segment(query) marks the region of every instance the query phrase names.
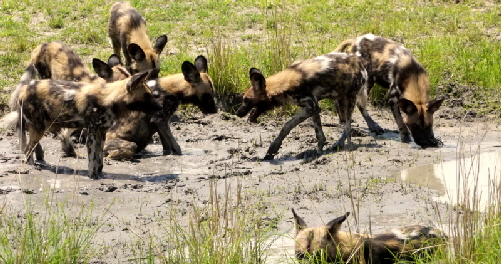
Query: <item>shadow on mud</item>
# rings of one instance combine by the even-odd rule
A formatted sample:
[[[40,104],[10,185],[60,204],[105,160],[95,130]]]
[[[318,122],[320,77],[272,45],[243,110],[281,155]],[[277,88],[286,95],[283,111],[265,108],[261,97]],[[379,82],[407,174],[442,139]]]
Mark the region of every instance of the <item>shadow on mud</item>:
[[[143,175],[145,176],[138,175],[110,173],[104,171],[104,175],[101,179],[124,180],[129,180],[141,182],[162,182],[174,180],[178,179],[180,174],[172,174],[150,175]],[[37,162],[36,166],[38,169],[45,170],[49,171],[57,175],[77,175],[87,177],[88,171],[86,170],[78,170],[72,169],[66,166],[59,166],[43,163]]]

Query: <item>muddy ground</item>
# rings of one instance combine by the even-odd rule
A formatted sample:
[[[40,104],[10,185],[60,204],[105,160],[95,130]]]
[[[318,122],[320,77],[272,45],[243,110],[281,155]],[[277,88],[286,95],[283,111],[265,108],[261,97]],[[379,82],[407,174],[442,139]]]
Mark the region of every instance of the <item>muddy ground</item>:
[[[399,142],[396,126],[388,109],[371,109],[372,115],[388,132],[381,136],[370,135],[360,113],[356,110],[354,124],[353,150],[327,154],[312,159],[311,151],[315,149],[316,141],[312,124],[309,120],[299,126],[285,139],[280,152],[273,161],[259,161],[287,118],[266,117],[258,124],[248,124],[246,120],[224,113],[204,116],[196,111],[181,111],[173,124],[173,132],[184,152],[183,156],[161,156],[161,145],[157,142],[151,144],[138,158],[131,161],[105,161],[105,179],[91,180],[86,176],[87,159],[61,158],[59,142],[49,137],[43,139],[42,144],[46,152],[46,163],[33,167],[21,164],[22,157],[17,150],[17,141],[11,132],[5,132],[0,139],[0,200],[12,214],[25,212],[25,204],[43,205],[48,195],[50,203],[61,202],[70,210],[78,211],[84,205],[94,204],[93,215],[97,218],[104,213],[105,224],[93,242],[100,250],[94,259],[103,263],[128,263],[135,257],[129,247],[142,236],[153,233],[161,237],[162,227],[168,223],[167,217],[176,212],[176,221],[183,222],[190,216],[194,205],[203,209],[210,197],[210,180],[216,180],[219,192],[224,194],[223,187],[230,186],[233,197],[239,183],[249,204],[260,202],[264,211],[263,222],[277,220],[276,233],[291,234],[292,220],[290,208],[294,208],[311,226],[320,225],[348,211],[355,214],[343,228],[356,228],[358,218],[358,230],[375,233],[408,224],[441,224],[436,215],[436,209],[444,213],[448,210],[448,205],[432,202],[436,191],[425,186],[411,185],[398,181],[401,169],[455,159],[459,144],[463,145],[462,152],[468,153],[480,146],[482,151],[490,151],[501,147],[501,129],[497,120],[475,115],[453,107],[444,107],[435,114],[435,133],[445,144],[440,148],[420,149],[416,145]],[[338,119],[325,110],[322,114],[323,127],[330,145],[335,142],[342,131],[337,125]],[[270,252],[269,262],[283,261],[293,245],[290,239],[276,241],[276,252]],[[84,156],[86,151],[81,145],[77,152]]]

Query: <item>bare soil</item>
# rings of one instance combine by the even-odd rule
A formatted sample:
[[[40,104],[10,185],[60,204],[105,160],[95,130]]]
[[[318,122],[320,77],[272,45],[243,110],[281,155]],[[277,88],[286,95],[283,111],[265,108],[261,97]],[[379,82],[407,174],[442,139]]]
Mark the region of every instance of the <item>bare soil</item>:
[[[184,153],[180,156],[162,156],[161,144],[155,141],[133,161],[105,161],[105,178],[93,181],[87,177],[87,159],[61,158],[60,142],[47,136],[41,141],[46,153],[46,162],[33,166],[23,165],[16,138],[8,131],[0,139],[0,201],[11,214],[24,214],[26,204],[43,204],[49,196],[50,203],[62,203],[71,212],[81,210],[82,205],[94,205],[93,215],[96,219],[103,215],[106,223],[100,230],[94,243],[101,251],[95,258],[101,263],[121,263],[134,262],[135,255],[130,249],[135,240],[153,233],[159,237],[170,219],[187,220],[194,205],[202,207],[207,204],[210,194],[210,181],[215,180],[221,194],[226,186],[235,191],[240,183],[249,203],[261,203],[264,211],[263,222],[277,221],[276,233],[292,234],[292,216],[289,208],[294,208],[312,226],[318,226],[348,211],[355,213],[343,228],[376,233],[396,227],[419,223],[439,226],[447,220],[437,218],[436,210],[446,214],[448,205],[434,203],[431,198],[437,193],[425,186],[411,185],[397,181],[400,170],[407,168],[456,158],[459,145],[463,154],[480,148],[483,152],[501,147],[501,130],[499,122],[470,115],[453,107],[444,107],[435,114],[435,133],[444,143],[442,148],[421,149],[414,144],[400,143],[393,117],[388,109],[370,109],[370,113],[388,132],[380,136],[371,135],[359,112],[355,113],[353,140],[353,150],[314,156],[316,141],[312,124],[308,120],[293,130],[284,141],[280,152],[273,161],[262,161],[269,144],[289,117],[267,117],[258,124],[249,124],[245,120],[222,112],[204,117],[196,111],[180,112],[172,126],[173,132]],[[323,127],[330,144],[334,144],[341,132],[337,117],[324,110],[322,114]],[[294,247],[291,239],[281,244],[269,259],[274,261],[283,259],[282,255]],[[84,156],[86,151],[81,145],[76,152]]]

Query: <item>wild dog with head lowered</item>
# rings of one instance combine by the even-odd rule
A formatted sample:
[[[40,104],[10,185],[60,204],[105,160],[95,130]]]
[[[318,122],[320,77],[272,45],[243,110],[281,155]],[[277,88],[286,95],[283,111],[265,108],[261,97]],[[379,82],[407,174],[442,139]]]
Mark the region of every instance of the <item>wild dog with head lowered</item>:
[[[388,101],[397,124],[402,142],[410,142],[412,136],[416,144],[425,147],[434,147],[441,144],[440,140],[435,138],[433,130],[433,114],[441,106],[443,99],[429,100],[430,82],[426,71],[412,53],[402,45],[392,40],[370,34],[346,40],[336,48],[334,52],[342,52],[351,46],[347,51],[360,57],[366,68],[369,76],[367,89],[368,93],[375,83],[389,89]],[[365,119],[371,131],[379,132],[383,130],[370,116],[367,112],[364,105],[359,103],[358,107]],[[400,111],[405,112],[403,118]]]
[[[314,259],[322,255],[322,259],[326,260],[333,263],[346,263],[350,259],[354,262],[358,263],[377,264],[391,264],[396,263],[400,260],[412,261],[416,258],[425,254],[429,254],[444,244],[447,237],[442,235],[440,231],[427,226],[417,225],[404,227],[400,229],[396,229],[391,232],[372,236],[352,233],[340,231],[342,223],[346,220],[350,213],[349,212],[328,222],[325,226],[314,228],[308,228],[304,220],[292,209],[295,232],[295,250],[296,258],[301,259]]]
[[[52,41],[40,45],[33,50],[29,64],[24,73],[19,83],[11,95],[10,107],[11,111],[16,111],[19,93],[22,86],[28,84],[38,76],[39,79],[44,79],[63,80],[88,83],[104,83],[122,80],[131,76],[122,64],[120,57],[116,55],[111,55],[106,63],[94,57],[92,64],[97,74],[93,73],[77,53],[67,45],[58,41]],[[76,156],[74,149],[69,137],[74,130],[65,130],[62,134],[62,144],[65,155],[70,156]],[[35,152],[41,156],[43,151],[38,143]],[[20,132],[18,127],[18,134]]]
[[[152,48],[147,32],[146,25],[146,20],[140,15],[138,11],[131,6],[130,2],[116,2],[111,6],[108,27],[108,35],[111,40],[113,48],[115,54],[119,55],[123,51],[126,66],[130,73],[134,74],[138,72],[153,69],[160,69],[159,56],[168,41],[166,35],[159,36],[155,44]],[[152,76],[149,78],[155,78],[158,76]]]
[[[153,118],[143,113],[137,112],[130,112],[127,117],[118,119],[108,132],[106,136],[106,140],[104,149],[105,155],[109,158],[118,160],[125,159],[130,159],[140,151],[144,149],[151,140],[154,133],[158,132],[163,146],[163,155],[174,154],[181,155],[181,149],[172,134],[170,128],[170,119],[177,109],[178,105],[181,103],[196,105],[205,114],[217,113],[217,109],[214,98],[214,91],[212,81],[210,77],[207,73],[208,69],[207,59],[203,56],[198,56],[195,61],[194,65],[187,61],[183,62],[181,69],[182,73],[172,75],[148,81],[148,85],[154,93],[160,95],[158,100],[164,109],[154,114]]]
[[[244,117],[253,108],[248,120],[255,123],[258,117],[263,113],[278,106],[288,104],[294,104],[302,107],[301,112],[286,123],[275,140],[271,144],[264,159],[273,159],[277,153],[284,139],[295,126],[312,116],[315,131],[318,142],[316,151],[321,152],[325,143],[326,139],[322,129],[318,101],[324,99],[332,99],[337,101],[340,115],[346,120],[345,127],[341,136],[334,146],[343,148],[345,140],[351,145],[351,117],[355,106],[357,93],[365,86],[367,75],[366,71],[357,56],[344,53],[330,53],[316,58],[297,61],[287,68],[265,79],[259,69],[251,68],[250,73],[251,87],[245,92],[242,104],[235,114],[240,117]]]
[[[20,145],[24,152],[29,163],[34,164],[32,153],[46,131],[57,132],[62,128],[87,128],[88,134],[86,142],[88,153],[88,170],[89,177],[96,179],[101,176],[103,167],[103,148],[106,130],[110,127],[114,120],[129,111],[143,111],[149,113],[153,113],[160,110],[161,106],[156,102],[146,82],[149,72],[141,72],[125,80],[104,84],[89,84],[77,82],[54,80],[47,80],[33,81],[21,87],[16,107],[17,111],[8,114],[3,121],[8,124],[17,124],[21,129]],[[26,146],[25,130],[29,132],[29,141]],[[37,153],[37,159],[43,159],[43,153]]]

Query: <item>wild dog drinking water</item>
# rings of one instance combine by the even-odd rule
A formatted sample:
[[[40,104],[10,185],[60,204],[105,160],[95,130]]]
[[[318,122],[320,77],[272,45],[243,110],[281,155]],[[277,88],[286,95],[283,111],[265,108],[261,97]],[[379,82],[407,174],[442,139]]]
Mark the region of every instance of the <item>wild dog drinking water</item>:
[[[11,95],[10,107],[11,111],[16,111],[18,104],[18,98],[21,87],[28,84],[38,76],[39,79],[44,79],[63,80],[88,83],[104,83],[127,79],[130,75],[123,65],[119,56],[115,55],[111,55],[106,63],[94,57],[92,64],[97,74],[93,73],[76,52],[67,45],[58,41],[52,41],[40,45],[33,50],[29,64],[24,73],[19,83]],[[76,156],[73,146],[69,138],[73,130],[65,130],[61,136],[64,153],[68,156]],[[37,144],[35,152],[41,156],[43,151],[40,144]],[[18,127],[18,134],[20,132]]]
[[[373,235],[369,235],[357,234],[346,232],[340,230],[342,223],[346,220],[350,213],[349,212],[328,222],[325,226],[313,228],[308,228],[305,221],[292,209],[295,229],[295,250],[296,258],[301,259],[313,259],[323,255],[323,259],[333,263],[346,263],[350,259],[356,263],[379,264],[391,264],[396,263],[400,260],[412,261],[417,257],[432,253],[435,250],[445,242],[446,236],[441,235],[440,231],[427,226],[417,225],[409,226],[394,230],[388,233]]]
[[[163,155],[174,154],[181,155],[181,149],[172,134],[170,128],[170,119],[180,103],[196,105],[205,114],[217,113],[217,108],[214,99],[214,91],[211,78],[207,73],[208,67],[207,59],[202,56],[198,56],[195,61],[194,65],[186,60],[181,67],[182,73],[172,75],[149,81],[148,84],[152,92],[159,95],[159,102],[164,108],[152,117],[140,112],[130,112],[126,117],[118,119],[109,130],[106,136],[106,140],[104,149],[105,155],[109,158],[118,160],[125,159],[131,159],[135,154],[144,149],[151,140],[154,133],[158,132],[163,148]]]
[[[167,43],[167,39],[166,35],[160,36],[152,48],[147,32],[146,25],[146,20],[140,15],[138,11],[131,6],[130,2],[116,2],[111,6],[108,27],[108,35],[111,40],[113,48],[115,54],[119,55],[123,52],[127,69],[133,74],[142,71],[160,68],[159,56]],[[154,78],[154,75],[149,78]]]
[[[255,123],[258,117],[263,113],[278,106],[288,104],[294,104],[302,107],[301,112],[286,123],[276,138],[271,144],[264,159],[273,159],[277,153],[284,139],[293,128],[308,118],[312,117],[317,140],[317,151],[321,152],[326,140],[322,129],[318,101],[324,99],[332,99],[337,101],[340,115],[346,120],[345,127],[341,136],[334,146],[343,148],[345,140],[351,145],[351,118],[356,101],[356,96],[359,91],[366,84],[367,73],[357,56],[344,53],[332,53],[317,57],[295,62],[287,68],[265,79],[259,69],[251,68],[250,73],[251,87],[246,91],[243,97],[243,103],[237,111],[236,116],[243,117],[253,108],[248,120]]]
[[[345,40],[334,51],[341,52],[351,46],[348,52],[358,55],[363,60],[369,76],[367,88],[369,92],[375,83],[390,90],[388,100],[399,130],[402,142],[410,142],[412,136],[416,144],[425,147],[434,147],[440,145],[440,141],[435,138],[433,130],[433,113],[438,110],[442,103],[443,99],[429,100],[430,82],[426,71],[412,53],[402,45],[392,40],[370,34],[351,39]],[[367,112],[364,105],[358,104],[359,109],[364,117],[371,131],[379,132],[383,130],[370,116]],[[404,113],[404,117],[400,114],[400,110]]]
[[[17,123],[21,129],[20,146],[24,152],[29,163],[34,164],[32,153],[46,131],[57,133],[61,128],[87,128],[88,134],[86,142],[88,154],[88,173],[90,178],[97,179],[102,175],[103,163],[103,148],[106,131],[115,119],[130,110],[151,113],[158,111],[162,108],[154,99],[146,82],[149,72],[142,72],[124,80],[106,84],[89,84],[77,82],[54,80],[47,80],[33,81],[21,87],[16,107],[17,111],[11,113],[5,117],[3,121],[8,124]],[[29,132],[29,141],[26,146],[25,130]],[[37,159],[43,160],[43,153],[37,153]]]

